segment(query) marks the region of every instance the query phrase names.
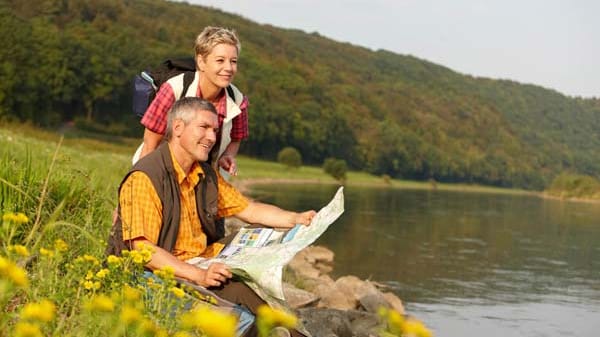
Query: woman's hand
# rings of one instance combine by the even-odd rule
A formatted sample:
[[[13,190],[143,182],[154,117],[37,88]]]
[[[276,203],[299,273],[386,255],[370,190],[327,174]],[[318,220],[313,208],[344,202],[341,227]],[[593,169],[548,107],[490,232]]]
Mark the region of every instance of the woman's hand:
[[[223,154],[219,159],[218,163],[220,167],[230,174],[230,175],[235,176],[237,175],[237,164],[235,159],[234,156],[227,154]]]

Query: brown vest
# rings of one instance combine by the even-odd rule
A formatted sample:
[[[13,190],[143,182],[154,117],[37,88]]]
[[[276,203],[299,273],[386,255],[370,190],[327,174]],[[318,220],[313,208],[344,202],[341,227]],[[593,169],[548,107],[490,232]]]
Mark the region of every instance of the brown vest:
[[[144,172],[150,179],[161,201],[163,217],[157,245],[172,253],[178,235],[180,216],[180,190],[167,142],[163,142],[158,148],[138,161],[124,178],[119,188],[119,195],[121,192],[121,188],[131,173],[138,171]],[[224,237],[224,227],[222,219],[217,219],[218,201],[218,181],[215,171],[208,163],[200,162],[205,175],[200,174],[200,181],[195,187],[195,194],[197,209],[203,231],[206,235],[208,245],[219,240]],[[127,246],[123,240],[123,224],[127,225],[127,219],[122,219],[119,206],[119,215],[110,232],[106,254],[120,256],[122,250],[129,250],[133,248]]]

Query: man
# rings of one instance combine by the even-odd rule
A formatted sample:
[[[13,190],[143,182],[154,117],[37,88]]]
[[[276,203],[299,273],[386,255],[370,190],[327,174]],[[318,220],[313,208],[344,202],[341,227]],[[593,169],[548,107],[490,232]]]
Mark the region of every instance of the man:
[[[284,210],[275,206],[247,200],[242,194],[220,177],[206,161],[215,142],[218,129],[217,112],[212,104],[199,98],[187,97],[175,102],[168,115],[167,130],[165,135],[166,143],[162,143],[156,150],[139,160],[122,182],[119,191],[119,218],[109,240],[109,253],[119,254],[121,249],[135,249],[146,244],[152,246],[155,252],[146,267],[153,271],[168,266],[174,267],[176,277],[210,289],[222,298],[243,306],[254,313],[259,305],[264,303],[255,293],[242,283],[230,281],[232,275],[227,266],[221,263],[213,263],[206,270],[187,263],[188,259],[199,256],[214,257],[223,246],[217,241],[223,238],[224,229],[217,218],[234,216],[248,223],[281,228],[290,228],[297,224],[309,225],[316,212],[312,210],[300,213]],[[245,336],[255,335],[256,329],[250,329]],[[300,335],[295,330],[291,335]]]

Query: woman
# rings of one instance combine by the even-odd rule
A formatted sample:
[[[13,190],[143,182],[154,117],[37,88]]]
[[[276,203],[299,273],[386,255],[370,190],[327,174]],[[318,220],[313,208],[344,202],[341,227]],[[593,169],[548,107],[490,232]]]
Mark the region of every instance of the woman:
[[[238,152],[241,141],[248,137],[248,99],[236,88],[231,84],[237,71],[237,63],[241,45],[234,31],[225,28],[208,26],[197,36],[195,44],[195,55],[196,71],[194,79],[187,92],[181,95],[183,79],[183,74],[170,79],[161,86],[155,98],[148,108],[141,121],[145,128],[144,137],[144,142],[136,154],[135,161],[157,148],[161,141],[166,129],[167,113],[178,97],[199,97],[209,101],[216,107],[218,113],[219,127],[219,136],[218,163],[223,172],[233,175],[237,174],[236,156]],[[228,90],[233,94],[235,98],[229,97]]]

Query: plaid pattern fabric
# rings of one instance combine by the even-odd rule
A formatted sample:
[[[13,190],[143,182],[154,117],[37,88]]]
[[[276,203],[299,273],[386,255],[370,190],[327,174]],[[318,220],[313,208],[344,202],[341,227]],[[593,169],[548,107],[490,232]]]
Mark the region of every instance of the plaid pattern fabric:
[[[122,186],[119,197],[123,227],[123,240],[130,240],[142,237],[156,244],[158,240],[162,219],[162,207],[161,202],[149,178],[145,173],[137,171],[131,174]],[[181,193],[180,225],[176,243],[172,253],[180,260],[186,260],[197,256],[212,257],[219,253],[224,245],[215,243],[208,247],[206,235],[202,230],[196,207],[194,188],[199,182],[199,174],[203,173],[201,166],[196,163],[187,176],[171,154]],[[219,191],[218,200],[218,216],[222,217],[234,215],[245,209],[248,205],[248,200],[238,191],[217,174]]]
[[[141,124],[146,128],[158,134],[165,134],[167,123],[167,114],[175,101],[174,93],[172,87],[166,81],[159,89],[154,100],[152,101],[141,120]],[[248,116],[248,110],[249,103],[248,99],[245,95],[240,106],[241,113],[232,120],[231,137],[232,141],[240,141],[249,137]],[[219,100],[215,107],[218,113],[219,128],[222,128],[223,121],[227,114],[226,103],[226,90],[222,90]],[[203,97],[201,91],[200,86],[198,86],[196,97]]]
[[[174,93],[172,88],[168,83],[164,83],[157,92],[155,98],[150,104],[141,120],[141,124],[146,128],[156,133],[164,135],[166,131],[167,121],[167,114],[175,101]]]

